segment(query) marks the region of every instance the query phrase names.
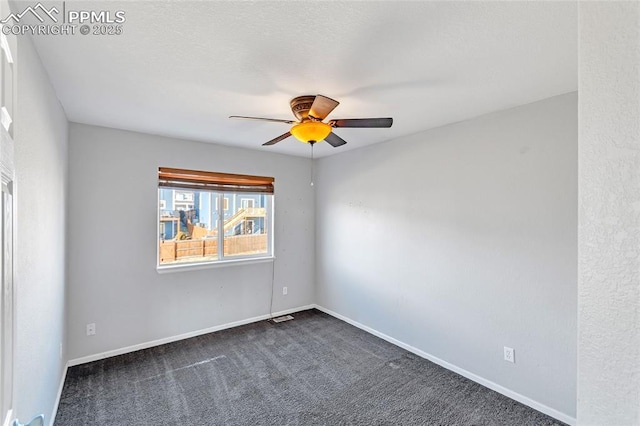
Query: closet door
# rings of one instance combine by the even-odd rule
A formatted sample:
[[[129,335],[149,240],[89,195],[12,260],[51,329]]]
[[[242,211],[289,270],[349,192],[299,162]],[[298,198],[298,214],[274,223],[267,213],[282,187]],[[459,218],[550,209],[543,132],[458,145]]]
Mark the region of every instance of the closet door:
[[[14,275],[13,267],[14,263],[14,237],[15,233],[14,208],[14,125],[13,120],[16,95],[15,65],[14,60],[16,52],[17,42],[15,36],[6,35],[0,30],[0,181],[1,185],[0,202],[0,359],[0,419],[1,425],[9,425],[13,418],[14,380],[15,306]],[[10,12],[7,0],[0,0],[0,19],[8,16]]]
[[[4,425],[11,421],[13,400],[13,352],[14,340],[13,336],[14,318],[13,258],[13,197],[11,183],[3,182],[0,202],[2,214],[1,235],[2,254],[0,262],[2,285],[2,299],[0,307],[1,323],[0,373],[1,379],[0,395]]]

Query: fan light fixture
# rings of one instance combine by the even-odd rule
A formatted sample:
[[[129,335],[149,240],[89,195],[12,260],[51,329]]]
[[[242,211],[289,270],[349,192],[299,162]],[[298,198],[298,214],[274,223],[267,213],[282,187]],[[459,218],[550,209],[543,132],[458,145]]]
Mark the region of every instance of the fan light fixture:
[[[323,140],[332,132],[332,127],[325,123],[317,121],[308,121],[295,125],[290,129],[290,133],[297,139],[305,143],[315,143]]]
[[[290,101],[291,110],[297,121],[284,119],[244,116],[229,116],[231,118],[258,120],[283,123],[294,126],[289,131],[262,144],[264,146],[271,146],[293,136],[300,141],[311,145],[324,140],[330,145],[336,148],[348,143],[332,130],[340,128],[390,128],[393,122],[393,118],[368,118],[336,119],[324,121],[331,112],[338,106],[339,102],[322,95],[303,95],[295,98]]]

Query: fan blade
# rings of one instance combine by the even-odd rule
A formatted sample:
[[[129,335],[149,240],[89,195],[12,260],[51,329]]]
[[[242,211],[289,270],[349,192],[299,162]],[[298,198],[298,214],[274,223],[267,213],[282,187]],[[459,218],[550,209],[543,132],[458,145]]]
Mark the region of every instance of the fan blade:
[[[291,136],[291,132],[287,132],[283,134],[261,145],[265,146],[268,146],[273,145]]]
[[[335,128],[341,127],[362,128],[388,128],[392,126],[393,122],[393,118],[364,118],[362,119],[344,119],[330,120],[328,124]]]
[[[334,147],[338,147],[347,143],[346,141],[334,133],[332,132],[324,139],[325,141]]]
[[[317,121],[320,121],[326,118],[340,103],[330,98],[326,97],[322,95],[317,95],[308,113],[308,116]]]
[[[254,120],[268,121],[285,123],[288,124],[294,124],[298,123],[296,121],[288,120],[277,119],[267,118],[258,117],[240,116],[229,116],[229,118],[249,119]]]

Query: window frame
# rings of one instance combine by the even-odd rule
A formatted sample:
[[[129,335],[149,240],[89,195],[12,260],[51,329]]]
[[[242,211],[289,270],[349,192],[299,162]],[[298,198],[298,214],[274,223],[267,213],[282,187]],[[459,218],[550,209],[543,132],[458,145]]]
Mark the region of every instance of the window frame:
[[[160,245],[163,240],[160,238],[161,224],[161,214],[160,203],[157,204],[156,235],[156,268],[159,273],[170,272],[254,263],[271,262],[274,258],[274,233],[275,229],[274,222],[274,202],[275,196],[274,191],[268,193],[264,192],[256,192],[221,190],[215,190],[205,188],[194,190],[194,196],[200,196],[198,192],[210,194],[210,199],[215,201],[211,216],[217,215],[217,219],[213,221],[217,230],[217,259],[187,262],[160,263]],[[266,253],[231,255],[224,255],[225,234],[224,230],[225,214],[229,209],[231,196],[240,200],[242,195],[265,196],[265,205],[264,228],[267,236]],[[157,195],[159,201],[162,188],[177,191],[185,191],[185,188],[157,184]],[[211,229],[215,228],[213,223],[211,223]]]

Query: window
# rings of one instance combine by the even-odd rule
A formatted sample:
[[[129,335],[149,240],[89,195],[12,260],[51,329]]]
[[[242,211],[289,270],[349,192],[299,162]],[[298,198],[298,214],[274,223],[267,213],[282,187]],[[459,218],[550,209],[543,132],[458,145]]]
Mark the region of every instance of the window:
[[[173,192],[174,208],[177,211],[188,211],[194,209],[194,200],[195,194],[191,191],[187,192],[174,190]]]
[[[273,236],[272,232],[273,178],[167,168],[159,168],[158,198],[159,202],[158,217],[158,267],[207,263],[214,263],[231,260],[264,258],[272,256]],[[173,210],[168,213],[163,208],[162,200],[173,200]]]
[[[254,199],[242,198],[241,201],[241,206],[243,209],[247,209],[255,207],[254,206]]]

